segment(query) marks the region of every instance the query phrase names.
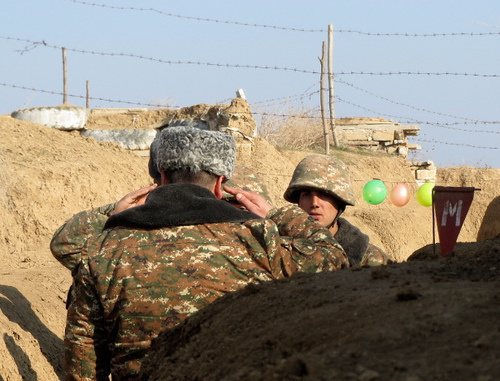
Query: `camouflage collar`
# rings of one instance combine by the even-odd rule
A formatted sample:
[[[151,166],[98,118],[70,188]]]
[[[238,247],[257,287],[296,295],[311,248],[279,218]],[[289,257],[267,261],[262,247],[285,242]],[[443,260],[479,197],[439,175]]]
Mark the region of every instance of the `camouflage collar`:
[[[150,193],[144,205],[128,209],[124,211],[111,216],[107,221],[104,228],[123,227],[139,229],[157,229],[178,226],[195,225],[211,223],[241,223],[251,219],[261,218],[255,214],[237,209],[225,201],[219,200],[208,189],[192,184],[169,184],[157,188]]]

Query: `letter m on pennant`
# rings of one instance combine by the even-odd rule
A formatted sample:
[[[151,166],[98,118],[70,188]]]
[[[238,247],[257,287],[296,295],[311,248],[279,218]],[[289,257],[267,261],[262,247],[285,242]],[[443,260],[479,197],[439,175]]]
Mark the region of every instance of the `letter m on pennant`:
[[[473,199],[475,188],[463,187],[449,187],[435,186],[433,190],[433,205],[436,218],[441,250],[441,255],[444,256],[453,251],[454,247],[468,211]]]

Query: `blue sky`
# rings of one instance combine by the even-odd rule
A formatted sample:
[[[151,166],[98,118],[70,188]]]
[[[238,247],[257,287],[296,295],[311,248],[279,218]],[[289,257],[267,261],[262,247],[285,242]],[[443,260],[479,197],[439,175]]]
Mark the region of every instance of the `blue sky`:
[[[214,104],[234,97],[236,89],[242,88],[254,110],[266,105],[278,113],[285,112],[281,100],[294,107],[314,109],[319,106],[319,60],[322,41],[326,41],[328,24],[334,24],[335,109],[337,117],[381,117],[421,127],[420,135],[409,141],[423,146],[415,155],[416,160],[432,160],[440,167],[463,165],[500,168],[500,2],[496,0],[460,1],[318,1],[238,1],[234,0],[160,1],[63,0],[0,2],[0,115],[22,108],[40,106],[56,106],[62,103],[62,46],[67,48],[68,94],[84,97],[69,97],[68,102],[77,106],[85,106],[85,84],[90,81],[92,107],[143,107],[149,103],[183,107],[201,103]],[[197,20],[193,18],[216,20],[221,22]],[[282,27],[287,29],[263,27],[262,25]],[[430,74],[394,74],[401,72]]]

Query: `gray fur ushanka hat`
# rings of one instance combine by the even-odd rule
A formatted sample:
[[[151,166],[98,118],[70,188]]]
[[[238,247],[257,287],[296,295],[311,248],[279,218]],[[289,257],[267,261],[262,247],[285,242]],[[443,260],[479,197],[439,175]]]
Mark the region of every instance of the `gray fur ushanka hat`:
[[[206,171],[219,176],[222,175],[229,179],[232,175],[234,167],[236,152],[236,146],[234,138],[230,135],[226,133],[215,131],[202,130],[197,128],[184,126],[182,127],[170,127],[163,129],[158,138],[157,165],[160,172],[168,170],[188,170],[194,173],[202,171]]]

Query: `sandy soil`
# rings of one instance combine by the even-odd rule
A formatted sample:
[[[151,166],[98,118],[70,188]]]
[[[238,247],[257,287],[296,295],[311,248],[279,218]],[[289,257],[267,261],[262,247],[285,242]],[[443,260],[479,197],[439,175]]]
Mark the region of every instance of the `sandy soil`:
[[[444,260],[434,258],[428,245],[432,243],[432,209],[420,206],[413,197],[408,205],[399,209],[387,201],[377,206],[367,204],[360,197],[363,184],[374,178],[380,178],[389,186],[406,180],[414,193],[417,188],[404,160],[392,156],[335,151],[350,167],[359,204],[346,213],[346,217],[371,236],[373,242],[382,247],[399,263],[380,269],[358,269],[314,276],[299,276],[289,280],[246,289],[224,298],[186,322],[172,338],[171,359],[160,352],[158,371],[175,372],[175,379],[319,379],[399,380],[456,379],[500,380],[499,315],[499,242],[491,240],[500,233],[500,169],[478,169],[466,167],[438,169],[438,185],[479,187],[459,238],[455,255]],[[48,246],[53,232],[68,218],[78,211],[114,201],[130,191],[148,184],[147,160],[110,143],[98,143],[77,133],[64,132],[0,115],[0,260],[2,264],[0,271],[0,380],[54,380],[62,377],[62,341],[65,319],[65,296],[71,282],[70,273],[52,258]],[[295,166],[308,152],[278,150],[261,139],[238,151],[238,163],[255,169],[267,183],[276,205],[283,204],[282,195]],[[424,252],[412,256],[421,260],[405,261],[418,250]],[[156,373],[156,379],[167,379],[166,374]]]

